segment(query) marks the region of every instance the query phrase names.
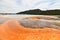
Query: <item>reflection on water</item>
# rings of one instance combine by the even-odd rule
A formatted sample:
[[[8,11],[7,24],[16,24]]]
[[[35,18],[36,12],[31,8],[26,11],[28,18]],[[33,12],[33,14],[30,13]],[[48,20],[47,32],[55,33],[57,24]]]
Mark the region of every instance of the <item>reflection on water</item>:
[[[33,20],[27,19],[24,19],[17,21],[23,26],[27,28],[51,28],[60,29],[60,27],[58,25],[54,24],[55,20],[54,23],[51,19],[50,22],[48,19],[48,21],[45,19],[41,20],[43,19]]]
[[[51,28],[60,29],[60,16],[57,16],[57,18],[51,18],[43,17],[39,17],[42,19],[36,20],[31,20],[27,19],[19,20],[19,23],[23,26],[27,28]],[[55,16],[56,16],[56,15],[55,14]]]

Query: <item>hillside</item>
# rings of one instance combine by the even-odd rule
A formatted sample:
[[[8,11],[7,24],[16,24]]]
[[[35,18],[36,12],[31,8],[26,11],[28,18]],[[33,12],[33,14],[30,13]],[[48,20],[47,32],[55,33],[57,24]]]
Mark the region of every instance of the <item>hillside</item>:
[[[29,14],[40,15],[60,15],[60,10],[59,9],[53,10],[49,10],[43,11],[39,9],[36,9],[32,10],[28,10],[23,12],[19,12],[16,14]]]

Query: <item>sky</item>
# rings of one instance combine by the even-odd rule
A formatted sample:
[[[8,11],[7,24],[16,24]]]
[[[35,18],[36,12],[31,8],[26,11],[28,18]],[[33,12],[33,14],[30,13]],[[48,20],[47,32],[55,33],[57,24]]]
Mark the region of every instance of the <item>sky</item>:
[[[60,0],[0,0],[0,13],[15,13],[28,10],[36,9],[47,10],[56,9],[60,9]]]

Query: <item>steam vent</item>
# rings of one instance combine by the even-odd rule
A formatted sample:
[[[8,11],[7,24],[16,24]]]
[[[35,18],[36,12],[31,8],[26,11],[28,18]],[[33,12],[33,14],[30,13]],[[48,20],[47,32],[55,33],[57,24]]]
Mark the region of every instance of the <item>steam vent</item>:
[[[59,18],[55,16],[40,16],[42,17],[38,16],[30,16],[32,17],[19,18],[10,18],[2,17],[0,20],[1,21],[0,24],[0,40],[60,40],[60,25]]]

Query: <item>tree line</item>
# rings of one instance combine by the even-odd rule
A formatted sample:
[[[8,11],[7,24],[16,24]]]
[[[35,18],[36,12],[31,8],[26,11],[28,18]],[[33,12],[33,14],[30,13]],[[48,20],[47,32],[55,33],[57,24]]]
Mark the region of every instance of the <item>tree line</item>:
[[[32,10],[28,10],[23,12],[19,12],[16,14],[26,14],[37,15],[60,15],[60,10],[56,9],[57,10],[49,10],[43,11],[39,9],[36,9]]]

